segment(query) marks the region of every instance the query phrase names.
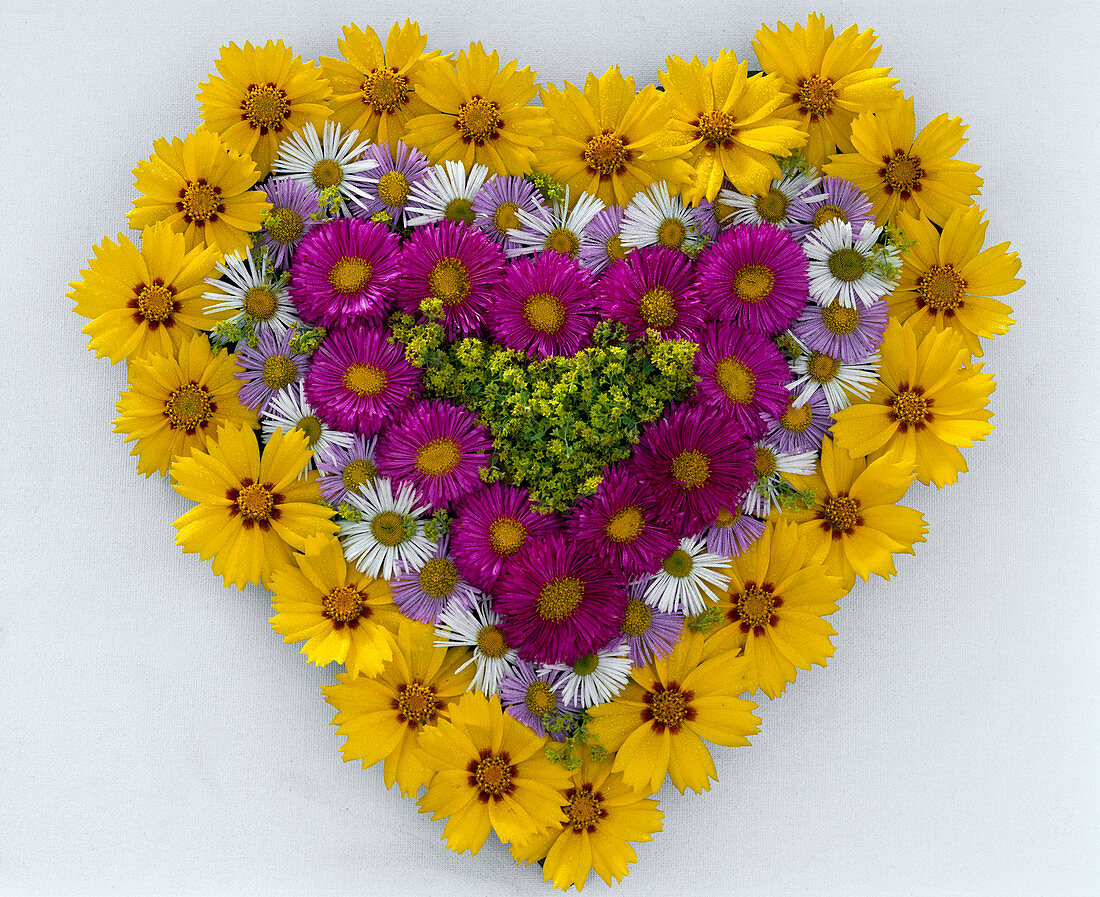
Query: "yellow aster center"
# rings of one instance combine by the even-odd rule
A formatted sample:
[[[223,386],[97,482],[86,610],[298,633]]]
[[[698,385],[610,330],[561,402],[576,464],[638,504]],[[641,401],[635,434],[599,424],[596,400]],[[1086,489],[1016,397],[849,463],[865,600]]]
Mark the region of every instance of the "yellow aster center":
[[[599,655],[595,653],[590,653],[579,658],[573,663],[572,668],[575,674],[579,676],[587,676],[592,674],[599,667]]]
[[[535,680],[527,688],[524,702],[527,709],[535,716],[542,717],[549,713],[557,708],[557,697],[553,689],[545,682],[541,680]]]
[[[833,220],[848,221],[847,215],[840,207],[830,204],[825,204],[815,211],[812,221],[815,228],[817,228],[828,222]]]
[[[460,461],[461,453],[459,444],[451,438],[437,438],[420,447],[417,453],[415,463],[416,469],[427,476],[438,477],[445,476],[453,471]]]
[[[786,195],[780,190],[773,187],[767,193],[757,196],[754,203],[758,215],[765,221],[772,223],[782,223],[786,218],[789,201]]]
[[[690,576],[694,568],[694,561],[690,553],[683,549],[677,549],[662,562],[663,568],[667,574],[673,577],[682,579]]]
[[[164,406],[164,415],[168,418],[170,429],[192,433],[209,420],[215,410],[208,392],[204,387],[192,383],[183,385],[171,392]]]
[[[673,249],[680,249],[683,245],[687,235],[687,230],[683,222],[679,218],[670,217],[662,220],[658,226],[656,231],[657,243],[661,246]]]
[[[348,463],[344,468],[341,474],[341,480],[346,489],[352,492],[358,493],[361,486],[372,483],[376,476],[377,472],[374,464],[369,459],[355,459]]]
[[[447,597],[452,593],[458,582],[459,576],[454,564],[450,559],[435,557],[428,560],[420,571],[418,578],[418,583],[422,591],[430,597],[441,600]]]
[[[697,488],[706,484],[710,475],[710,463],[708,457],[699,450],[686,450],[673,459],[671,466],[671,472],[674,478],[688,488]]]
[[[716,198],[713,202],[711,210],[715,221],[721,224],[738,211],[736,207],[730,205]]]
[[[456,257],[446,257],[435,263],[428,277],[428,282],[433,296],[441,301],[447,307],[459,304],[470,294],[470,281],[468,271],[464,263]]]
[[[733,288],[735,295],[744,302],[755,303],[765,299],[770,293],[774,285],[775,277],[771,269],[766,266],[757,264],[749,264],[741,267],[735,274]]]
[[[372,536],[378,544],[390,548],[396,547],[406,540],[406,530],[404,517],[394,511],[383,511],[375,516],[370,523],[370,528]]]
[[[444,209],[444,218],[449,221],[457,223],[461,222],[470,225],[474,223],[476,216],[472,208],[472,204],[470,199],[463,197],[457,197],[449,201]]]
[[[649,631],[652,621],[652,613],[649,607],[642,601],[638,599],[630,599],[626,607],[623,621],[621,625],[621,632],[628,636],[640,636]]]
[[[313,167],[311,173],[312,179],[316,187],[320,190],[324,190],[328,188],[338,186],[344,180],[344,170],[336,160],[329,158],[324,158],[317,161]]]
[[[966,293],[967,283],[955,269],[951,262],[943,265],[933,264],[926,273],[922,274],[917,280],[916,287],[920,303],[936,311],[953,312],[963,304],[962,300]]]
[[[476,646],[485,657],[492,659],[505,657],[509,649],[502,631],[495,625],[490,624],[481,628],[476,637]]]
[[[500,236],[507,236],[508,231],[512,229],[518,229],[520,226],[520,222],[516,213],[519,209],[518,204],[511,202],[504,202],[499,205],[495,211],[493,217],[493,227]]]
[[[321,438],[323,430],[320,420],[315,415],[309,415],[300,419],[294,428],[305,434],[307,439],[307,446],[312,449]]]
[[[610,540],[620,544],[632,542],[639,537],[646,527],[645,517],[637,506],[632,505],[620,510],[611,517],[605,526],[605,533]]]
[[[495,552],[504,556],[510,556],[516,552],[525,544],[527,537],[527,531],[524,525],[519,520],[509,517],[501,517],[493,520],[488,528],[490,542]]]
[[[391,207],[403,207],[408,199],[411,187],[406,177],[400,171],[390,170],[379,178],[377,189],[378,198],[385,204]]]
[[[823,116],[830,113],[837,96],[833,80],[814,74],[808,78],[800,79],[798,93],[795,98],[800,105],[801,112],[814,116]]]
[[[711,149],[721,146],[728,146],[736,134],[736,120],[728,114],[720,110],[702,113],[696,123],[696,138],[701,140]]]
[[[750,368],[736,358],[728,357],[720,360],[715,367],[715,380],[726,395],[733,402],[739,404],[748,404],[752,402],[755,396],[755,388],[756,376]]]
[[[589,139],[583,152],[584,158],[589,170],[597,174],[602,178],[607,178],[622,171],[626,166],[628,154],[623,141],[618,135],[606,132]]]
[[[276,294],[269,286],[255,286],[248,289],[244,294],[242,304],[244,312],[258,321],[269,321],[275,314],[278,307],[278,302]]]
[[[472,142],[480,146],[487,139],[497,138],[499,129],[505,124],[499,115],[499,109],[496,103],[477,96],[460,104],[455,124],[461,135],[464,142]]]
[[[565,317],[565,306],[557,296],[547,293],[536,293],[527,297],[524,304],[523,315],[526,322],[535,330],[552,335],[558,333],[564,323]]]
[[[304,225],[301,216],[292,209],[283,207],[274,210],[265,223],[265,228],[273,240],[281,244],[293,244],[301,237]]]
[[[153,286],[143,285],[139,290],[136,301],[138,312],[145,321],[152,323],[159,324],[171,319],[175,309],[174,293],[172,289],[156,282]]]
[[[826,526],[835,534],[850,534],[854,533],[856,526],[862,523],[858,512],[860,505],[858,501],[847,495],[842,495],[835,497],[829,497],[824,503],[820,515]]]
[[[922,390],[904,389],[891,400],[891,409],[892,415],[903,427],[924,425],[931,416],[930,411],[931,401],[925,398]]]
[[[249,123],[250,127],[264,134],[269,130],[281,131],[285,121],[291,114],[290,105],[287,101],[285,91],[276,87],[274,83],[269,82],[263,85],[250,85],[241,104],[242,113],[241,118]]]
[[[363,289],[369,281],[372,273],[372,265],[362,258],[345,256],[337,260],[329,272],[327,279],[332,288],[342,294],[348,295],[356,293]]]
[[[714,526],[721,528],[728,528],[732,526],[741,515],[739,508],[734,514],[725,508],[721,508],[718,514]]]
[[[354,363],[348,366],[342,378],[343,385],[354,394],[363,397],[372,397],[380,395],[386,388],[388,384],[388,378],[385,370],[374,365]]]
[[[638,313],[650,328],[661,329],[673,326],[676,322],[678,315],[673,295],[670,291],[663,287],[658,286],[647,290],[640,298],[638,302]]]
[[[613,260],[617,260],[626,258],[627,250],[624,246],[620,234],[615,234],[609,239],[605,245],[605,250],[609,259]]]
[[[575,832],[585,831],[590,833],[596,830],[598,821],[606,815],[601,805],[601,794],[593,792],[591,786],[586,786],[568,795],[568,803],[564,808],[567,818],[567,824],[572,826]]]
[[[252,483],[241,487],[235,499],[235,506],[242,517],[247,521],[257,522],[269,520],[274,509],[274,493],[268,488],[260,484]]]
[[[822,320],[825,327],[829,332],[838,335],[846,335],[855,331],[860,323],[860,315],[857,309],[845,307],[835,301],[822,310]]]
[[[649,706],[653,720],[661,725],[671,729],[678,729],[688,715],[688,702],[685,694],[675,687],[671,687],[659,692],[653,693]]]
[[[830,256],[827,263],[831,274],[838,280],[844,282],[854,282],[863,277],[867,270],[867,264],[863,255],[855,249],[846,247],[835,251]]]
[[[298,374],[297,366],[289,356],[278,354],[271,356],[264,361],[262,372],[262,378],[265,385],[273,390],[281,389],[296,381]]]
[[[345,585],[337,588],[324,597],[322,603],[325,616],[335,621],[345,623],[355,620],[362,616],[364,610],[369,611],[365,603],[367,597],[357,589]]]
[[[771,592],[750,583],[739,595],[737,600],[736,609],[743,625],[751,629],[769,625],[775,606],[775,599]]]
[[[546,249],[574,258],[580,248],[580,238],[570,229],[563,227],[557,227],[547,235],[545,245]]]
[[[480,795],[486,799],[492,798],[498,800],[513,790],[512,778],[515,768],[511,765],[507,754],[491,755],[479,759],[472,770],[470,784],[476,787]]]
[[[185,221],[189,223],[194,222],[201,224],[216,219],[216,214],[221,208],[220,188],[211,186],[204,178],[194,182],[188,182],[181,192],[177,209],[183,212]]]
[[[434,688],[418,680],[407,684],[400,686],[397,697],[393,701],[398,714],[399,721],[405,721],[412,727],[421,727],[434,719],[437,713],[438,703]]]
[[[409,79],[392,68],[376,68],[367,75],[360,88],[362,102],[369,106],[377,114],[394,112],[408,102],[410,90]]]
[[[776,473],[778,466],[778,460],[775,453],[770,449],[763,447],[758,447],[754,456],[754,468],[756,477],[761,478],[766,478],[771,476]]]
[[[575,577],[556,577],[543,587],[536,602],[536,611],[541,619],[553,622],[560,622],[570,617],[580,604],[584,596],[584,583]]]
[[[797,408],[789,405],[787,409],[780,418],[780,426],[790,432],[797,433],[802,433],[808,428],[812,421],[813,413],[809,402]]]
[[[815,351],[810,353],[807,362],[807,373],[812,380],[819,383],[826,383],[835,379],[839,372],[841,364],[839,360],[823,353]]]
[[[907,199],[911,193],[921,189],[921,181],[925,173],[921,165],[920,158],[909,154],[899,149],[895,151],[894,155],[884,157],[885,168],[879,169],[879,176],[884,179],[884,191],[889,195],[895,192],[900,193],[903,199]]]

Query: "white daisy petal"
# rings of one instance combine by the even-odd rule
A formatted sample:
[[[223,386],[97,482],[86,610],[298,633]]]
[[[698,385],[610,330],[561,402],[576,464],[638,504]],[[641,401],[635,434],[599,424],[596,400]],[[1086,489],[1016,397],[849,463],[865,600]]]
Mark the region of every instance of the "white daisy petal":
[[[368,185],[366,174],[378,166],[374,160],[361,158],[370,142],[357,142],[360,133],[354,130],[345,134],[338,123],[327,121],[320,136],[314,127],[304,127],[280,144],[278,156],[274,164],[275,176],[290,178],[317,190],[335,187],[342,200],[335,214],[345,217],[351,216],[350,201],[369,202],[365,191]]]
[[[706,549],[705,535],[683,538],[679,547],[664,562],[661,570],[646,581],[641,593],[646,604],[664,613],[682,613],[692,615],[702,612],[710,601],[729,584],[730,578],[725,571],[729,566],[729,558],[709,553]]]
[[[445,220],[465,220],[473,222],[472,201],[483,185],[488,175],[488,167],[478,164],[473,165],[468,175],[463,165],[455,161],[447,161],[431,168],[424,179],[413,186],[405,211],[407,224],[414,227]]]
[[[505,674],[513,670],[520,660],[516,651],[508,647],[499,625],[501,618],[491,607],[491,599],[485,598],[470,606],[460,603],[452,603],[441,612],[436,628],[436,646],[461,646],[473,648],[472,658],[457,669],[462,670],[472,662],[477,668],[469,689],[480,690],[489,697],[498,692],[501,679]]]
[[[747,195],[728,189],[720,190],[718,201],[736,210],[723,219],[724,224],[753,224],[768,223],[785,230],[790,226],[789,208],[791,201],[797,198],[810,202],[824,199],[826,195],[813,192],[822,179],[809,176],[800,172],[795,172],[781,179],[776,179],[771,182],[768,193]]]
[[[540,670],[556,670],[565,672],[562,681],[562,693],[566,702],[586,709],[594,705],[607,702],[622,692],[626,686],[632,667],[627,644],[622,642],[581,658],[572,665],[560,664],[551,664],[540,666]]]
[[[402,570],[424,564],[432,555],[437,547],[424,533],[428,505],[419,505],[419,497],[411,483],[402,484],[395,497],[390,479],[377,477],[373,483],[361,485],[358,492],[349,492],[344,500],[360,513],[360,521],[342,521],[339,536],[347,559],[366,575],[377,578],[391,579]]]
[[[565,199],[547,209],[539,209],[533,214],[519,208],[515,214],[521,224],[521,228],[508,230],[508,236],[513,244],[506,248],[506,256],[512,257],[552,250],[573,257],[577,256],[586,229],[596,215],[606,207],[597,196],[582,192],[574,205],[570,208],[570,190],[567,186]]]
[[[221,278],[207,278],[205,282],[214,289],[203,294],[208,313],[232,313],[231,321],[239,326],[250,327],[254,334],[258,335],[268,329],[281,335],[298,323],[296,309],[285,286],[269,266],[267,253],[260,253],[258,266],[250,246],[243,259],[239,253],[231,254],[215,266]]]
[[[275,430],[281,429],[285,432],[298,428],[305,432],[309,439],[308,447],[314,451],[304,470],[308,470],[315,466],[314,456],[319,452],[330,450],[334,446],[350,448],[355,438],[355,434],[331,429],[317,416],[306,398],[304,381],[299,381],[297,390],[290,388],[276,392],[272,397],[261,416],[261,427],[265,442],[270,439]]]

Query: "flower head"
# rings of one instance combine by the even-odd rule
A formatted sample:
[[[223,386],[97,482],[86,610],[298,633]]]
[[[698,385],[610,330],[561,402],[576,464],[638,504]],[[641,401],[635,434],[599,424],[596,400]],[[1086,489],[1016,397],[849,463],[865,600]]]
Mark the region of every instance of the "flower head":
[[[695,286],[691,260],[683,254],[670,249],[654,246],[632,252],[624,259],[613,263],[597,282],[597,294],[603,318],[626,323],[629,339],[643,339],[648,329],[656,330],[663,338],[696,340],[706,317],[706,310]]]

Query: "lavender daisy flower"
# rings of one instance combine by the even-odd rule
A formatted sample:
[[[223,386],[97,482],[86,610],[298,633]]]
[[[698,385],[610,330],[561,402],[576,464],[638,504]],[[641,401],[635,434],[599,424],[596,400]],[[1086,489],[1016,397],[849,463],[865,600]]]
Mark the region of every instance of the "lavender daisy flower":
[[[770,225],[738,226],[721,234],[701,255],[697,267],[698,285],[714,317],[759,332],[774,334],[785,328],[804,307],[808,293],[808,262],[800,247],[784,232]]]
[[[487,180],[472,202],[472,210],[475,215],[475,226],[506,250],[515,245],[509,234],[509,230],[519,229],[521,224],[516,212],[521,210],[527,214],[535,214],[545,211],[533,184],[522,177],[511,176],[507,177],[493,177]]]
[[[599,275],[610,265],[617,260],[626,258],[631,249],[623,245],[621,233],[624,211],[621,206],[610,206],[597,213],[592,219],[581,239],[578,257],[581,264],[595,275]]]
[[[476,334],[482,327],[485,310],[504,277],[504,260],[500,248],[480,231],[458,223],[443,221],[416,229],[403,246],[401,257],[401,273],[393,285],[397,306],[409,314],[420,316],[421,302],[426,299],[438,299],[443,305],[443,327],[449,340]]]
[[[717,519],[705,533],[708,552],[714,554],[732,558],[744,552],[755,543],[763,533],[766,527],[764,521],[744,513],[738,508],[731,512],[723,508]]]
[[[515,648],[521,659],[546,663],[570,663],[602,646],[618,633],[627,601],[625,574],[612,572],[604,562],[581,548],[561,533],[553,533],[528,543],[502,576],[493,606],[502,617],[501,626],[509,644]]]
[[[867,306],[847,307],[836,301],[823,307],[815,303],[809,303],[791,327],[791,331],[811,350],[823,352],[846,363],[860,362],[877,352],[883,339],[888,320],[888,303],[886,299],[882,299]]]
[[[448,550],[447,538],[439,539],[432,556],[415,563],[390,581],[390,586],[394,603],[404,615],[410,619],[433,625],[437,623],[443,608],[453,606],[471,609],[478,603],[479,597],[477,592],[472,586],[461,579]]]
[[[614,262],[599,280],[596,293],[603,317],[626,323],[629,339],[645,339],[647,329],[655,330],[665,339],[685,339],[696,340],[706,318],[706,308],[695,286],[691,260],[681,252],[655,246],[634,250],[627,258]]]
[[[333,446],[316,456],[316,466],[321,475],[318,481],[320,492],[325,501],[335,507],[346,501],[348,494],[358,494],[362,486],[372,484],[378,475],[375,460],[375,439],[357,435],[350,446]]]
[[[823,179],[811,195],[792,197],[788,211],[789,222],[788,230],[795,239],[801,242],[811,232],[829,221],[838,220],[849,223],[857,234],[865,223],[873,221],[874,216],[872,202],[866,194],[849,181],[831,176]]]
[[[419,371],[406,360],[402,347],[388,342],[388,330],[358,325],[328,332],[314,356],[305,383],[306,394],[320,416],[334,427],[373,436],[385,423],[398,415],[416,400],[420,388]]]
[[[683,630],[684,618],[681,613],[666,613],[650,607],[636,593],[642,590],[634,586],[627,604],[620,630],[625,640],[633,667],[640,667],[668,655],[679,641]]]
[[[789,368],[785,358],[775,345],[762,335],[720,321],[712,324],[699,342],[699,347],[694,360],[695,372],[700,379],[696,386],[695,400],[699,404],[721,407],[730,412],[750,438],[757,438],[765,428],[759,414],[765,411],[780,415],[790,395],[785,385],[789,377]]]
[[[599,319],[590,273],[570,257],[554,252],[544,252],[532,258],[524,258],[508,265],[495,304],[489,308],[488,320],[493,337],[505,346],[539,358],[573,355],[590,344],[592,332]]]
[[[701,199],[692,209],[695,228],[694,233],[694,242],[699,245],[707,245],[717,238],[721,230],[713,203],[705,199]]]
[[[305,376],[309,363],[306,355],[291,352],[290,343],[295,331],[291,329],[280,333],[266,328],[259,333],[255,347],[249,345],[243,340],[238,344],[236,352],[237,363],[243,370],[234,374],[241,383],[237,396],[246,407],[262,413],[275,393],[286,389],[299,381]]]
[[[300,312],[306,319],[326,327],[361,322],[378,322],[388,310],[392,282],[399,273],[398,256],[399,238],[382,225],[353,219],[338,219],[322,223],[312,229],[299,246],[291,271],[291,294]]]
[[[494,483],[471,494],[459,507],[457,518],[451,524],[452,552],[459,572],[466,581],[487,592],[493,589],[514,557],[531,539],[545,535],[557,528],[558,520],[554,514],[538,514],[532,506],[527,490],[499,483]]]
[[[263,245],[268,251],[277,267],[284,268],[288,267],[298,246],[311,229],[319,223],[310,217],[319,207],[319,191],[290,178],[275,178],[268,181],[263,190],[273,207],[265,220],[263,228]]]
[[[795,453],[819,450],[826,433],[833,423],[828,402],[822,390],[812,394],[807,402],[796,408],[793,403],[795,398],[790,398],[786,407],[780,416],[776,417],[766,413],[761,414],[766,426],[765,441],[777,446],[781,452]]]
[[[355,215],[362,218],[370,218],[380,212],[387,212],[395,226],[401,226],[405,222],[407,206],[414,187],[426,177],[430,164],[423,153],[399,140],[394,148],[386,143],[371,145],[364,154],[364,159],[374,162],[376,166],[366,178],[362,197],[351,205]]]
[[[565,700],[562,693],[563,671],[546,668],[536,668],[532,663],[520,661],[500,679],[499,692],[505,711],[518,721],[529,727],[541,737],[547,737],[544,721],[547,716],[559,719],[579,712],[582,708],[578,705]],[[554,731],[549,736],[557,742],[565,739],[565,731]]]
[[[672,531],[679,521],[669,519],[668,511],[657,504],[650,489],[627,465],[619,464],[607,469],[599,486],[592,496],[580,498],[574,506],[565,526],[569,534],[580,546],[604,560],[611,569],[623,569],[630,578],[655,572],[660,566],[661,560],[677,546],[679,539]]]
[[[492,442],[488,430],[477,422],[476,416],[469,410],[440,400],[417,404],[386,429],[379,442],[378,463],[380,472],[396,482],[411,482],[423,498],[435,509],[441,509],[449,502],[462,498],[480,485],[479,471],[488,465]]]

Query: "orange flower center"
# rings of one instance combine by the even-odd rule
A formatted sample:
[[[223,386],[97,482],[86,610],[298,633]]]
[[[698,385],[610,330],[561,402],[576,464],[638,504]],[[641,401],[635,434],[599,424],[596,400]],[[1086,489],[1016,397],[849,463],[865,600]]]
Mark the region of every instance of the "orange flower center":
[[[388,378],[385,370],[374,365],[353,363],[347,367],[342,378],[343,385],[354,394],[363,397],[371,397],[379,395],[385,390],[388,384]]]
[[[733,288],[735,295],[744,302],[755,303],[765,299],[770,293],[774,285],[775,278],[771,269],[763,265],[751,264],[742,267],[735,273]]]
[[[448,438],[437,438],[424,445],[418,450],[415,463],[416,469],[427,476],[438,477],[444,476],[452,472],[459,462],[461,457],[460,447],[455,440]]]
[[[831,111],[837,95],[831,79],[822,77],[816,73],[807,78],[798,80],[799,91],[793,98],[799,103],[801,112],[815,117],[827,115]]]
[[[856,526],[862,525],[862,519],[859,514],[860,502],[844,493],[837,496],[827,498],[824,503],[820,514],[824,527],[831,532],[834,538],[838,538],[843,534],[851,535],[855,530]]]
[[[834,300],[834,302],[822,310],[822,321],[827,330],[836,335],[844,335],[854,332],[859,325],[860,317],[858,310],[843,306]]]
[[[755,396],[755,387],[756,377],[751,369],[736,358],[728,357],[720,360],[715,367],[715,379],[723,391],[732,402],[739,404],[750,404]]]
[[[918,303],[933,310],[951,314],[963,304],[963,298],[966,292],[967,283],[955,269],[951,262],[943,265],[937,264],[932,265],[929,270],[918,278],[916,285],[918,296]]]
[[[458,582],[459,578],[455,565],[449,558],[430,558],[425,564],[418,575],[418,583],[422,591],[429,596],[436,599],[443,599],[451,594]]]
[[[409,182],[401,172],[395,170],[391,170],[380,177],[378,182],[377,191],[379,199],[385,204],[392,207],[402,207],[407,202],[411,188]]]
[[[736,133],[736,121],[731,115],[719,110],[702,113],[695,124],[696,130],[696,138],[706,143],[707,147],[712,149],[720,146],[728,147]]]
[[[610,518],[605,526],[605,533],[611,541],[622,544],[632,542],[639,537],[646,527],[645,517],[637,506],[631,506],[621,509]]]
[[[138,312],[144,320],[152,324],[159,324],[170,320],[175,310],[174,288],[165,285],[158,278],[153,285],[142,285],[137,291],[136,306]]]
[[[242,111],[241,119],[248,122],[250,127],[264,135],[271,131],[279,132],[283,129],[284,123],[291,115],[290,105],[286,98],[286,92],[278,87],[271,81],[263,85],[250,85],[240,106]]]
[[[419,679],[399,687],[394,703],[399,722],[407,722],[410,726],[420,728],[436,717],[439,703],[433,686],[425,685]]]
[[[698,450],[688,450],[680,453],[672,462],[671,467],[672,476],[687,488],[697,488],[703,486],[708,481],[710,473],[710,465],[708,457]]]
[[[237,510],[246,521],[260,522],[268,520],[273,514],[275,502],[275,495],[271,489],[261,484],[251,483],[242,486],[235,498]]]
[[[542,619],[552,622],[559,622],[570,617],[580,604],[584,595],[584,583],[575,577],[556,577],[543,587],[536,603],[536,611]]]
[[[370,106],[376,114],[395,112],[400,107],[408,103],[410,90],[409,79],[394,68],[379,68],[371,71],[360,86],[360,91],[363,103]]]
[[[189,433],[193,433],[207,422],[213,415],[215,407],[206,388],[192,383],[181,386],[170,393],[169,398],[165,403],[163,413],[168,419],[170,428],[174,430],[183,430]]]
[[[535,330],[552,335],[558,333],[564,323],[565,317],[565,307],[561,300],[555,295],[548,293],[536,293],[527,297],[524,305],[523,316],[527,323]]]
[[[486,803],[490,800],[496,802],[511,794],[515,786],[511,780],[518,770],[511,764],[509,755],[505,752],[494,754],[489,751],[483,751],[480,759],[472,761],[468,767],[469,775],[469,785],[477,790],[479,800]]]
[[[470,281],[467,269],[462,261],[454,257],[446,257],[435,263],[428,277],[429,286],[433,296],[449,307],[459,304],[470,294]]]
[[[455,124],[461,135],[464,142],[480,146],[488,139],[495,139],[504,123],[500,117],[498,104],[478,96],[476,96],[460,105]]]
[[[362,616],[369,615],[370,609],[365,604],[366,596],[357,589],[345,585],[337,588],[324,597],[322,602],[324,615],[334,621],[341,623],[347,623],[358,619]]]
[[[489,538],[494,551],[503,556],[510,556],[516,552],[526,543],[527,533],[525,526],[518,520],[510,517],[501,517],[493,520],[489,527]]]
[[[672,293],[664,287],[657,286],[648,290],[639,298],[638,309],[639,314],[648,326],[657,329],[667,328],[673,326],[677,320],[678,314]]]
[[[922,388],[916,387],[912,389],[902,386],[900,391],[890,401],[890,418],[899,423],[899,429],[904,433],[911,425],[921,430],[932,417],[931,410],[932,400],[925,397]]]
[[[485,657],[492,658],[502,658],[508,653],[509,649],[503,633],[497,626],[491,624],[483,627],[478,633],[476,639],[476,646]]]
[[[221,202],[221,188],[209,184],[204,177],[193,182],[188,181],[179,193],[180,198],[176,205],[178,211],[182,211],[185,222],[201,227],[207,222],[216,220],[218,212],[224,211],[224,207]]]
[[[563,808],[567,817],[567,825],[571,825],[575,832],[585,831],[591,833],[596,831],[598,821],[606,816],[607,812],[602,807],[603,795],[599,792],[595,792],[590,784],[577,789],[571,789],[566,793],[568,804]]]
[[[925,175],[920,159],[898,148],[893,155],[883,157],[884,167],[879,169],[879,175],[884,181],[884,191],[889,195],[898,192],[903,200],[908,200],[912,192],[918,192],[921,188],[921,180]]]
[[[623,139],[609,131],[604,132],[589,139],[583,152],[584,159],[590,171],[597,174],[602,178],[608,178],[624,169],[629,158]]]

